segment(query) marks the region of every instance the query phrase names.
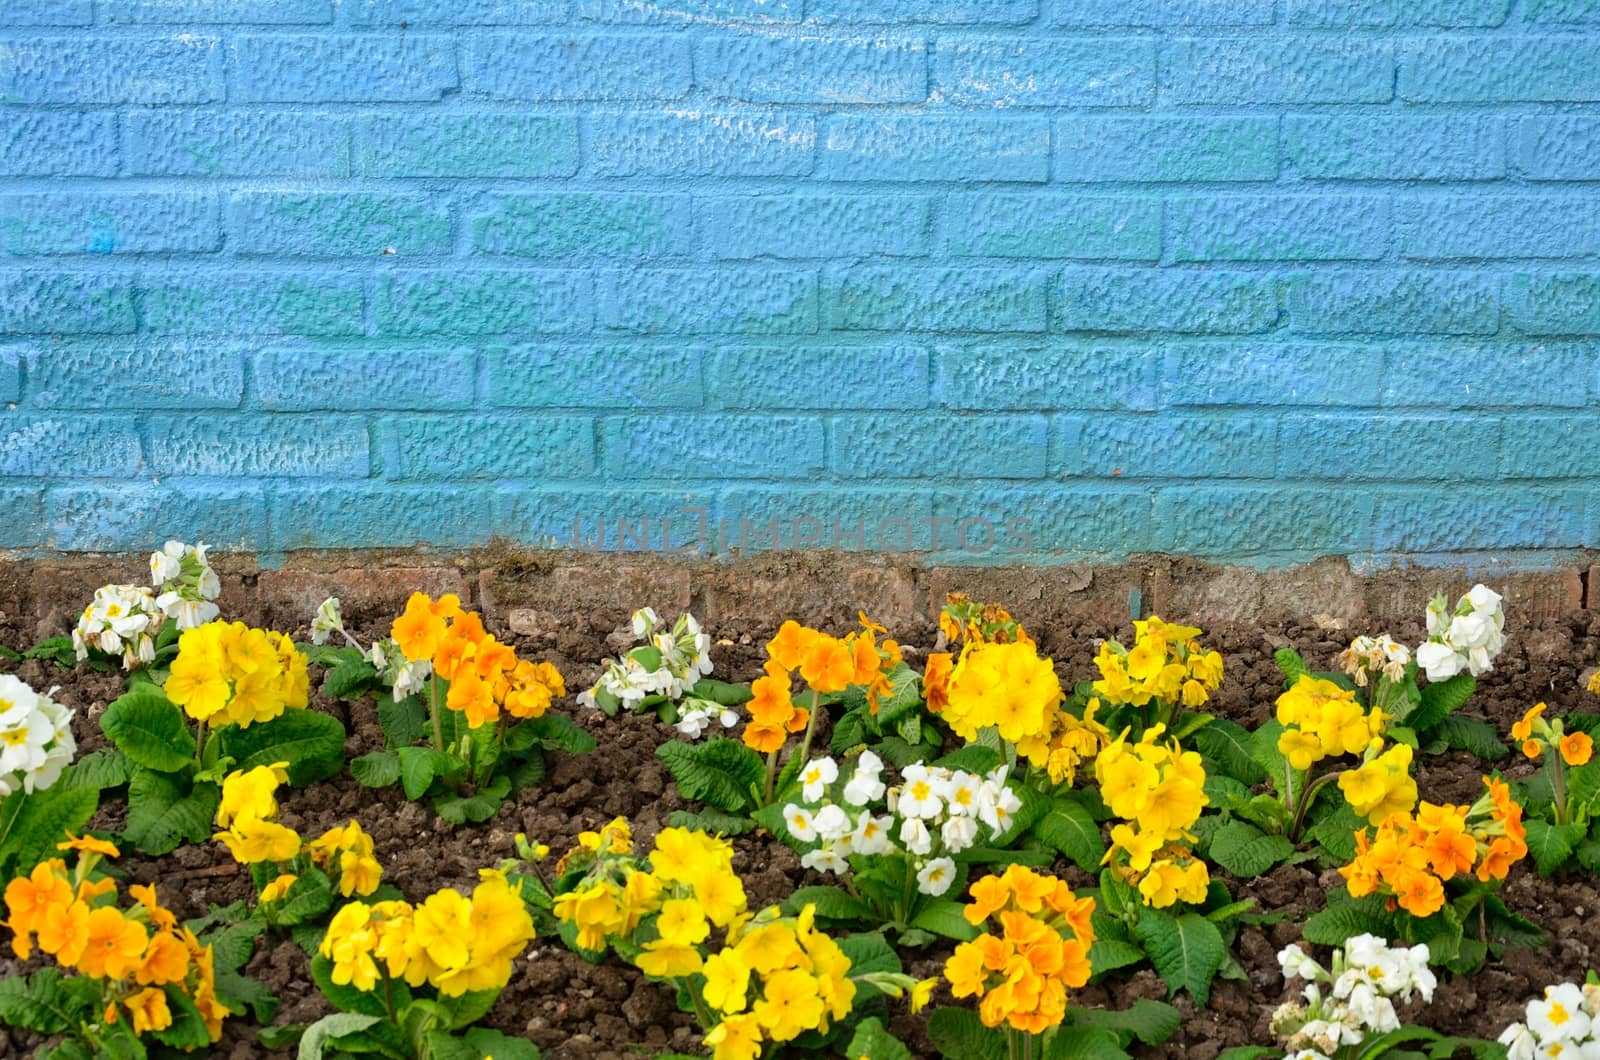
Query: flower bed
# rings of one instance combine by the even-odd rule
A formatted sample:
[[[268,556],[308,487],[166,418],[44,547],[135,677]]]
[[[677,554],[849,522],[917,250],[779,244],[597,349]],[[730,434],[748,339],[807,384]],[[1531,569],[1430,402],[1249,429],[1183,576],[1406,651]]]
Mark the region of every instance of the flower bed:
[[[836,640],[797,627],[701,631],[648,616],[637,634],[672,641],[620,660],[604,629],[493,639],[451,604],[424,600],[398,615],[341,623],[328,614],[291,633],[307,655],[307,707],[247,712],[228,697],[206,714],[208,733],[182,747],[197,763],[162,771],[217,790],[197,842],[164,835],[141,804],[159,782],[107,775],[89,830],[118,843],[124,910],[131,885],[156,884],[160,902],[205,939],[229,930],[227,970],[279,999],[221,1019],[214,1055],[294,1055],[287,1027],[314,1023],[338,1009],[383,1023],[391,1012],[311,984],[313,959],[361,984],[364,938],[454,909],[469,919],[483,870],[504,867],[538,937],[485,940],[482,952],[506,956],[504,991],[482,1016],[453,1007],[450,969],[419,964],[411,991],[439,1032],[496,1056],[522,1038],[556,1057],[737,1053],[739,1039],[821,1045],[823,1028],[873,1055],[894,1056],[890,1033],[916,1056],[1025,1052],[1025,1033],[1053,1034],[1053,1048],[1204,1057],[1250,1045],[1284,1056],[1294,1032],[1279,1007],[1301,996],[1279,958],[1294,943],[1337,980],[1333,946],[1376,931],[1396,946],[1432,944],[1437,986],[1394,1001],[1397,1022],[1487,1041],[1508,1030],[1513,1052],[1553,1040],[1546,986],[1582,983],[1598,935],[1589,925],[1600,894],[1586,865],[1589,695],[1581,678],[1600,648],[1586,616],[1538,631],[1509,629],[1503,651],[1482,623],[1425,654],[1439,678],[1412,693],[1383,641],[1356,645],[1366,685],[1300,674],[1288,647],[1312,670],[1339,672],[1353,633],[1304,628],[1167,630],[1158,659],[1125,628],[1016,629],[1006,616],[958,605],[944,628],[835,630]],[[105,763],[128,698],[156,696],[154,684],[124,675],[117,650],[102,669],[39,658],[0,661],[0,667],[72,711],[77,762]],[[849,958],[824,1011],[758,1022],[797,982],[780,966],[739,977],[742,918],[775,906],[759,923]],[[161,673],[167,700],[193,730],[209,667],[172,659],[247,658],[250,636],[216,649],[212,632],[161,637],[159,621],[136,632],[131,661]],[[271,802],[229,797],[229,776],[274,744],[257,734],[293,714],[303,742],[338,724],[338,764],[306,755],[272,778]],[[1408,816],[1418,848],[1456,836],[1457,872],[1428,872],[1463,924],[1440,926],[1433,884],[1362,868]],[[1047,996],[1010,997],[982,967],[982,948],[1024,950],[1042,931],[1066,949],[1041,972]],[[1233,760],[1219,736],[1274,726],[1266,742],[1291,761],[1287,783]],[[573,895],[638,876],[656,877],[658,892],[632,907],[582,906]],[[1213,972],[1176,966],[1159,941],[1173,932],[1222,944]],[[679,872],[659,862],[661,837],[729,834]],[[295,661],[263,630],[257,670],[277,659],[275,699],[294,704]],[[462,665],[451,636],[498,660],[432,688],[418,662],[440,674]],[[123,1024],[153,1034],[148,985],[129,981]],[[695,770],[720,736],[726,772],[753,781],[730,791]],[[1498,761],[1435,744],[1481,740],[1484,733],[1518,745]],[[1476,692],[1436,718],[1439,691],[1477,667]],[[415,732],[397,727],[391,683],[421,706]],[[1381,1005],[1357,995],[1372,1038],[1390,1028]],[[7,981],[51,965],[36,953],[0,968]],[[1097,850],[1037,822],[1093,828]],[[185,611],[171,620],[202,629],[208,619],[176,588]],[[1495,845],[1520,826],[1534,850],[1521,854]],[[1420,606],[1416,629],[1391,629],[1399,646],[1428,637]],[[1060,906],[1025,906],[1036,878]],[[44,1037],[12,1027],[11,1048],[33,1049]],[[706,897],[738,881],[737,910]],[[1436,731],[1439,719],[1469,717],[1485,725]],[[1177,665],[1185,679],[1158,689],[1162,668]],[[1494,798],[1482,778],[1499,774],[1512,785]],[[498,988],[498,964],[467,992]],[[25,648],[18,630],[0,630],[0,643]],[[593,710],[577,702],[599,680]],[[261,930],[237,926],[251,907]],[[1153,791],[1167,815],[1153,825]]]

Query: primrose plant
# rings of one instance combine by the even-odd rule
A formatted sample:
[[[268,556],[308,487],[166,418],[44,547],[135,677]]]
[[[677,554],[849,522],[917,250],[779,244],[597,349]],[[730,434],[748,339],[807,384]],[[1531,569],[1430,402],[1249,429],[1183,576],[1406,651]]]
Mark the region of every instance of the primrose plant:
[[[1424,1002],[1431,1001],[1437,982],[1428,965],[1428,946],[1391,947],[1385,940],[1367,933],[1350,938],[1333,956],[1330,968],[1322,966],[1295,944],[1287,947],[1277,955],[1286,980],[1304,980],[1301,998],[1284,1003],[1273,1015],[1272,1028],[1288,1045],[1288,1056],[1300,1060],[1340,1060],[1381,1055],[1371,1045],[1386,1035],[1394,1035],[1403,1027],[1395,1005],[1419,996]],[[1405,1040],[1438,1039],[1434,1033],[1413,1027]]]
[[[123,670],[132,671],[166,661],[175,653],[177,633],[200,626],[219,616],[219,606],[214,602],[221,592],[220,580],[209,563],[204,543],[189,545],[171,539],[150,556],[151,587],[122,584],[107,585],[98,589],[76,624],[70,639],[71,658],[78,662],[88,661],[93,653],[118,659]],[[69,666],[65,652],[68,644],[47,641],[34,649],[29,655],[48,657]]]
[[[729,694],[736,687],[703,679],[714,670],[709,654],[711,641],[692,614],[684,613],[667,629],[653,610],[647,607],[634,612],[631,619],[632,635],[643,642],[607,664],[596,684],[576,697],[580,705],[614,716],[621,710],[640,712],[653,709],[660,720],[673,726],[688,739],[698,739],[715,723],[726,729],[734,728],[742,717],[732,706],[747,697]]]

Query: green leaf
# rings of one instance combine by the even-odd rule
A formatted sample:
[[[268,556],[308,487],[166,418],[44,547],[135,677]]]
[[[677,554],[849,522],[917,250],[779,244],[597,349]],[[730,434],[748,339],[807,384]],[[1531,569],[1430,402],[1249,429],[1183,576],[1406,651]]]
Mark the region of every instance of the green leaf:
[[[1421,688],[1419,705],[1405,720],[1410,727],[1420,733],[1428,730],[1456,711],[1468,701],[1476,690],[1476,679],[1469,674],[1458,674],[1444,681],[1429,684]]]
[[[372,1016],[383,1018],[386,1014],[383,999],[375,993],[360,990],[349,984],[341,985],[334,984],[331,977],[332,964],[327,957],[317,954],[311,960],[312,977],[324,995],[335,1007],[343,1012]],[[390,986],[396,1010],[402,1010],[411,1000],[410,992],[403,982],[393,982]]]
[[[748,817],[727,813],[714,809],[707,809],[697,813],[686,811],[673,811],[668,820],[669,826],[703,832],[714,835],[729,836],[745,834],[755,830],[757,823]]]
[[[364,657],[344,658],[328,673],[322,687],[324,694],[335,699],[357,698],[364,695],[378,685],[378,670]]]
[[[963,770],[976,774],[988,774],[1004,761],[1004,756],[996,750],[976,744],[968,744],[937,760],[932,764],[953,770]]]
[[[1186,988],[1201,1008],[1207,1003],[1211,981],[1222,964],[1227,949],[1217,926],[1199,914],[1188,912],[1175,917],[1162,911],[1145,908],[1133,931],[1158,973],[1168,985],[1170,994]]]
[[[208,782],[193,783],[186,777],[141,768],[135,770],[129,783],[127,819],[123,835],[144,853],[155,856],[167,853],[184,841],[201,842],[210,837],[220,797],[220,788]]]
[[[1252,755],[1251,733],[1238,724],[1223,718],[1215,718],[1211,723],[1194,734],[1192,744],[1202,755],[1214,762],[1230,777],[1244,784],[1253,786],[1267,779],[1265,771]]]
[[[525,1040],[511,1037],[489,1028],[474,1028],[461,1037],[454,1037],[441,1030],[435,1029],[428,1031],[425,1037],[430,1056],[435,1060],[484,1060],[487,1056],[498,1060],[540,1060],[540,1052],[534,1044]]]
[[[346,1012],[338,1012],[323,1017],[307,1027],[300,1040],[297,1060],[322,1060],[325,1048],[341,1037],[363,1031],[379,1022],[382,1017],[371,1015]]]
[[[1232,821],[1219,828],[1212,837],[1209,848],[1209,858],[1239,879],[1249,879],[1262,875],[1278,863],[1294,853],[1294,846],[1286,837],[1266,834],[1254,826],[1242,821]]]
[[[385,787],[396,783],[401,778],[401,765],[399,755],[394,750],[384,750],[366,754],[350,760],[350,771],[354,779],[363,786],[371,788]]]
[[[1419,1026],[1407,1025],[1364,1041],[1357,1054],[1358,1060],[1373,1060],[1389,1052],[1399,1045],[1420,1042],[1434,1042],[1441,1038],[1438,1032]]]
[[[1097,938],[1090,948],[1088,954],[1094,978],[1118,969],[1138,964],[1146,959],[1144,951],[1132,943],[1115,939]]]
[[[1116,1035],[1124,1047],[1134,1038],[1148,1045],[1159,1045],[1168,1040],[1181,1027],[1182,1017],[1178,1010],[1169,1004],[1141,997],[1129,1009],[1120,1011],[1074,1007],[1069,1009],[1069,1016],[1073,1025],[1102,1028]]]
[[[70,636],[59,636],[45,639],[22,653],[22,658],[50,661],[66,669],[74,669],[77,664],[76,650]]]
[[[1311,916],[1306,922],[1302,933],[1307,941],[1334,946],[1342,946],[1348,938],[1363,934],[1372,934],[1385,939],[1395,938],[1396,916],[1384,908],[1384,899],[1377,896],[1349,900],[1346,892],[1334,892],[1335,896],[1342,893],[1347,900],[1344,904],[1333,905],[1334,896],[1330,894],[1329,907]]]
[[[873,1017],[859,1023],[845,1051],[846,1055],[853,1060],[914,1060],[908,1048],[891,1034],[880,1019]]]
[[[498,812],[510,787],[509,782],[502,780],[495,785],[481,790],[476,795],[466,796],[456,795],[448,792],[435,798],[433,805],[435,811],[442,818],[454,824],[479,823],[489,820]]]
[[[1540,877],[1547,878],[1571,856],[1575,847],[1584,837],[1586,826],[1577,824],[1553,825],[1540,818],[1531,818],[1526,823],[1526,842]]]
[[[130,760],[116,748],[103,748],[79,758],[64,771],[54,788],[84,788],[98,791],[119,786],[128,781],[132,766]]]
[[[749,684],[734,684],[703,677],[689,692],[696,698],[705,699],[723,706],[737,706],[749,701],[754,697]]]
[[[504,775],[510,783],[512,790],[519,791],[540,785],[546,776],[546,765],[542,753],[535,748],[526,753],[526,757],[513,763]]]
[[[868,738],[867,725],[860,711],[850,711],[840,717],[834,726],[830,739],[830,749],[837,755],[842,755],[865,744]]]
[[[20,876],[29,872],[41,861],[56,855],[56,845],[66,839],[68,832],[81,833],[96,811],[100,792],[90,787],[64,788],[59,785],[30,794],[19,789],[0,801],[0,835],[6,836],[0,844],[0,869],[9,866],[9,876]]]
[[[911,919],[910,926],[956,941],[968,941],[977,937],[980,933],[978,928],[968,922],[963,915],[964,903],[951,900],[937,900],[929,903]]]
[[[1251,753],[1254,760],[1277,785],[1284,775],[1285,765],[1284,756],[1277,750],[1277,743],[1284,730],[1284,726],[1273,717],[1255,730],[1251,740]]]
[[[328,876],[314,866],[302,872],[273,912],[278,923],[285,926],[291,926],[318,919],[331,908],[334,900],[332,884]]]
[[[897,951],[879,931],[852,934],[836,940],[840,949],[851,962],[851,973],[857,975],[873,973],[898,973],[903,970]]]
[[[1105,853],[1105,846],[1100,828],[1083,805],[1070,795],[1055,797],[1046,811],[1032,826],[1031,833],[1048,846],[1066,856],[1086,872],[1096,871]]]
[[[975,1011],[962,1008],[944,1007],[934,1011],[928,1019],[928,1036],[946,1060],[1005,1060],[1007,1055],[1006,1040],[1001,1032],[984,1026]]]
[[[1128,1060],[1129,1055],[1119,1043],[1116,1035],[1110,1031],[1090,1026],[1062,1026],[1056,1030],[1044,1052],[1044,1060]]]
[[[200,937],[201,946],[210,945],[213,949],[214,968],[236,971],[247,963],[254,951],[255,939],[260,936],[267,926],[263,921],[251,918]]]
[[[1500,740],[1494,727],[1479,719],[1456,716],[1447,716],[1434,726],[1433,733],[1449,747],[1470,752],[1485,760],[1494,761],[1504,758],[1510,753],[1509,748]]]
[[[440,995],[435,1003],[446,1021],[448,1028],[452,1030],[458,1030],[484,1017],[493,1007],[501,992],[498,988],[489,990],[471,991],[454,998]]]
[[[412,800],[418,800],[426,794],[436,775],[448,772],[456,763],[452,757],[431,748],[415,747],[401,747],[396,752],[400,765],[402,785],[407,797]]]
[[[183,712],[154,686],[143,686],[122,695],[108,706],[100,721],[103,732],[133,762],[148,769],[166,772],[181,770],[195,761],[196,750],[193,736],[186,727]]]
[[[782,903],[784,909],[792,915],[797,914],[808,905],[815,906],[815,916],[836,920],[859,921],[873,919],[872,910],[866,903],[838,887],[826,886],[812,886],[798,889]]]
[[[279,762],[288,762],[289,783],[298,787],[336,775],[343,766],[346,733],[340,721],[332,716],[308,709],[287,710],[274,719],[242,728],[229,726],[218,733],[223,755],[235,759],[234,769],[242,771]]]
[[[171,1017],[171,1023],[166,1029],[152,1034],[154,1038],[165,1045],[187,1052],[207,1047],[211,1044],[210,1036],[204,1019],[194,1001],[177,985],[166,986],[164,992]]]
[[[1341,803],[1333,812],[1329,813],[1306,832],[1307,837],[1319,844],[1332,861],[1342,864],[1352,860],[1356,851],[1356,833],[1366,827],[1367,821],[1358,815],[1347,803]]]
[[[426,737],[428,728],[428,712],[422,697],[413,694],[396,703],[391,696],[381,695],[378,700],[377,711],[379,723],[391,748],[396,748],[414,745]]]
[[[714,737],[699,745],[673,740],[659,746],[656,752],[677,782],[680,793],[687,799],[707,803],[725,811],[736,812],[743,810],[753,802],[752,789],[758,789],[765,777],[765,766],[759,754],[741,742],[721,737]]]
[[[1280,1060],[1284,1051],[1280,1049],[1274,1049],[1258,1046],[1235,1046],[1218,1055],[1217,1060]]]
[[[548,713],[523,724],[531,728],[533,732],[546,746],[562,750],[572,754],[584,754],[593,751],[597,745],[595,737],[564,716]]]
[[[56,968],[44,968],[29,976],[13,975],[0,980],[0,1022],[8,1026],[23,1028],[47,1035],[59,1034],[75,1026],[89,1014],[63,987],[63,977]]]
[[[1302,656],[1292,648],[1284,647],[1274,652],[1274,660],[1280,670],[1284,674],[1286,688],[1294,684],[1302,676],[1310,673],[1309,669]]]

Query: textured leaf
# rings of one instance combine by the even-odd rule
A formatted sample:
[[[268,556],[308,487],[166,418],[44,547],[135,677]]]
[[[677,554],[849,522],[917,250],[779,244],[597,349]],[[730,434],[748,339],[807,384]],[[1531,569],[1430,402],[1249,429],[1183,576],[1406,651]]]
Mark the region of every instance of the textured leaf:
[[[290,888],[280,903],[275,913],[281,925],[291,926],[317,919],[331,908],[334,900],[333,889],[329,877],[314,867],[304,871]]]
[[[322,687],[324,694],[335,699],[357,698],[372,690],[378,683],[378,671],[367,658],[359,656],[343,659],[328,673]]]
[[[685,811],[673,811],[668,820],[669,826],[689,829],[714,835],[729,836],[745,834],[755,830],[757,823],[750,818],[713,809],[707,809],[697,813]]]
[[[497,795],[491,787],[471,796],[460,796],[448,793],[437,797],[433,803],[434,810],[441,818],[454,824],[479,823],[491,819],[498,811],[504,800],[504,791]],[[505,790],[509,791],[509,783]]]
[[[1343,904],[1332,904],[1335,899],[1331,895],[1329,907],[1311,916],[1306,922],[1302,933],[1307,941],[1334,946],[1342,946],[1348,938],[1363,934],[1372,934],[1385,939],[1394,937],[1396,921],[1395,915],[1384,909],[1384,900],[1379,898],[1375,901],[1368,899],[1351,900]]]
[[[1274,660],[1285,679],[1285,687],[1292,685],[1302,676],[1310,672],[1302,656],[1292,648],[1286,647],[1277,650],[1274,654]]]
[[[1056,1031],[1044,1052],[1044,1060],[1128,1060],[1129,1054],[1121,1047],[1115,1034],[1110,1031],[1090,1026],[1063,1026]]]
[[[1146,908],[1133,931],[1158,973],[1168,985],[1170,994],[1186,988],[1201,1008],[1207,1003],[1211,982],[1222,963],[1227,950],[1217,926],[1198,914],[1190,912],[1175,917],[1162,911]]]
[[[1451,748],[1468,751],[1486,760],[1493,761],[1504,758],[1510,753],[1508,748],[1499,738],[1497,731],[1489,724],[1479,719],[1448,715],[1433,727],[1433,734]]]
[[[1469,674],[1458,674],[1442,682],[1428,684],[1420,689],[1419,705],[1405,720],[1407,725],[1420,733],[1428,730],[1459,709],[1469,700],[1476,690],[1476,680]]]
[[[332,965],[328,958],[318,954],[312,958],[311,965],[312,976],[318,987],[327,999],[341,1012],[383,1018],[386,1014],[383,1001],[377,994],[360,990],[351,985],[335,985],[331,979]],[[396,1009],[401,1008],[410,1001],[410,990],[402,983],[391,983]]]
[[[910,926],[947,938],[959,941],[967,941],[975,938],[980,934],[979,930],[965,919],[963,912],[964,904],[954,900],[938,900],[928,903],[911,921]]]
[[[377,712],[379,723],[391,748],[410,746],[425,738],[428,730],[428,718],[427,707],[419,695],[411,695],[397,702],[387,695],[379,697]]]
[[[1212,836],[1208,852],[1210,858],[1234,876],[1245,880],[1263,874],[1276,864],[1294,853],[1294,845],[1284,836],[1267,835],[1253,825],[1240,821],[1232,821],[1219,828]]]
[[[935,1010],[930,1016],[928,1022],[928,1036],[946,1060],[1005,1060],[1007,1053],[1006,1042],[1002,1032],[984,1026],[976,1013],[970,1009],[945,1007]]]
[[[208,1047],[212,1042],[204,1019],[195,1003],[184,990],[172,984],[164,989],[172,1023],[165,1029],[152,1034],[156,1040],[168,1046],[187,1052]]]
[[[987,774],[1004,761],[1002,754],[990,748],[970,743],[936,760],[934,764],[953,770],[963,770],[976,774]]]
[[[1116,1034],[1121,1044],[1125,1046],[1134,1038],[1148,1045],[1161,1045],[1179,1029],[1182,1019],[1180,1012],[1170,1004],[1141,997],[1127,1010],[1104,1010],[1076,1007],[1068,1010],[1073,1025],[1100,1028]]]
[[[797,914],[807,905],[815,906],[815,915],[829,919],[858,921],[873,919],[872,911],[863,901],[838,887],[826,886],[812,886],[799,889],[783,902],[783,907],[792,914]]]
[[[1214,718],[1211,723],[1194,734],[1191,742],[1196,750],[1219,766],[1226,775],[1246,785],[1254,785],[1268,778],[1265,771],[1252,755],[1251,734],[1241,726],[1224,718]]]
[[[381,1020],[378,1016],[346,1012],[336,1012],[323,1017],[307,1027],[300,1040],[298,1055],[299,1060],[321,1060],[328,1045],[335,1042],[341,1037],[365,1030]]]
[[[546,714],[523,724],[532,728],[534,734],[548,746],[574,754],[583,754],[594,750],[597,745],[594,736],[564,716],[555,714]]]
[[[721,737],[715,737],[697,745],[675,740],[662,744],[656,752],[677,782],[680,792],[686,799],[703,802],[732,813],[742,810],[752,802],[751,788],[758,788],[765,776],[765,767],[760,755],[740,742]]]
[[[905,1045],[891,1034],[880,1019],[874,1017],[863,1021],[858,1025],[845,1051],[850,1060],[913,1060],[912,1055]]]
[[[1115,970],[1137,964],[1146,959],[1144,951],[1132,943],[1116,939],[1097,938],[1090,948],[1088,955],[1094,978]]]
[[[196,752],[194,740],[186,725],[182,711],[154,686],[142,686],[124,694],[109,705],[100,720],[101,728],[109,739],[134,762],[149,769],[165,772],[178,771],[194,761]]]
[[[54,788],[85,788],[97,791],[122,785],[128,781],[132,764],[124,754],[115,748],[103,748],[79,758],[64,771]]]
[[[1366,827],[1367,821],[1358,815],[1347,803],[1341,803],[1336,809],[1319,821],[1306,833],[1307,837],[1318,843],[1332,861],[1342,864],[1348,862],[1354,857],[1356,849],[1356,832]]]
[[[0,833],[6,836],[0,844],[0,868],[9,868],[9,876],[19,876],[30,872],[37,863],[56,854],[56,845],[66,839],[67,832],[80,833],[92,817],[98,805],[99,790],[87,787],[67,788],[57,786],[30,794],[18,789],[0,802]]]
[[[1277,747],[1277,742],[1285,727],[1274,718],[1269,720],[1254,731],[1251,741],[1251,754],[1256,763],[1273,779],[1275,784],[1281,784],[1285,768],[1285,759]]]
[[[489,1028],[473,1028],[458,1038],[436,1029],[428,1031],[425,1037],[430,1056],[435,1060],[483,1060],[489,1056],[497,1060],[540,1060],[540,1052],[534,1044],[525,1040],[511,1037]]]
[[[1100,828],[1083,805],[1070,796],[1056,797],[1049,808],[1032,826],[1032,834],[1049,846],[1067,857],[1085,871],[1093,872],[1097,869],[1106,849]]]
[[[244,728],[228,727],[219,732],[222,754],[235,759],[234,769],[242,771],[279,762],[288,762],[289,782],[296,787],[338,774],[344,763],[345,728],[336,717],[308,709],[287,710],[272,720]]]
[[[880,931],[852,934],[836,940],[842,952],[851,960],[851,974],[882,973],[898,973],[903,970],[897,951],[885,938]]]
[[[500,994],[500,990],[480,990],[468,992],[454,998],[441,995],[436,1002],[450,1030],[458,1030],[484,1017],[493,1007]]]
[[[1547,878],[1571,856],[1575,847],[1584,838],[1585,826],[1576,824],[1554,825],[1538,818],[1531,818],[1526,823],[1526,842],[1540,877]]]
[[[417,800],[425,795],[436,776],[449,770],[456,763],[450,756],[431,748],[413,747],[402,747],[396,752],[400,764],[402,785],[408,799]]]
[[[44,968],[27,977],[15,975],[0,979],[0,1022],[8,1026],[29,1029],[45,1035],[58,1034],[77,1024],[88,1013],[80,1012],[72,997],[64,990],[61,972],[54,968]]]
[[[263,922],[252,918],[229,926],[200,938],[201,946],[210,945],[213,949],[214,968],[236,971],[245,965],[254,951],[255,940],[268,926]]]
[[[210,837],[221,790],[214,784],[207,782],[193,783],[185,777],[137,768],[129,782],[128,811],[123,835],[144,853],[154,856],[168,853],[183,841],[200,842]]]
[[[370,753],[353,759],[349,763],[351,775],[363,786],[373,788],[389,786],[399,781],[401,776],[401,765],[399,756],[392,749]]]

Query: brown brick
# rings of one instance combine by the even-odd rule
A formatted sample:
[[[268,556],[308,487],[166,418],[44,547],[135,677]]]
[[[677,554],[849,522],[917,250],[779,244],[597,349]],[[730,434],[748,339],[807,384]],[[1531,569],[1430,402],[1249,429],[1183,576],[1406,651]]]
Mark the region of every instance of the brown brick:
[[[307,629],[320,602],[331,595],[339,598],[346,621],[352,625],[380,625],[401,612],[409,595],[417,590],[434,596],[453,592],[470,604],[468,584],[460,571],[452,567],[352,567],[325,572],[286,569],[261,573],[257,590],[264,621],[272,628],[288,631]]]

